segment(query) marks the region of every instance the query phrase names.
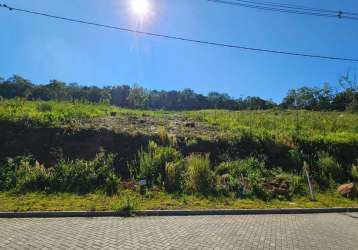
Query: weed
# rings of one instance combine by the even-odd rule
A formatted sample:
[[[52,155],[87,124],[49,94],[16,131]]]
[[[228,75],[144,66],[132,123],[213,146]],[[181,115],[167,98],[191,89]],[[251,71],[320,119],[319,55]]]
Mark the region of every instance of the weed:
[[[137,201],[136,197],[130,196],[131,195],[126,195],[120,199],[116,204],[112,205],[112,208],[114,211],[124,213],[129,216],[133,214],[133,213],[136,209],[138,205],[138,201]]]
[[[166,191],[170,193],[183,191],[182,190],[184,184],[185,166],[185,165],[184,161],[179,161],[175,162],[170,162],[166,164],[165,171],[165,177],[164,186]]]
[[[175,161],[180,158],[180,154],[175,149],[169,146],[159,146],[154,142],[150,140],[147,151],[142,150],[138,153],[139,173],[139,177],[147,180],[148,186],[152,186],[153,184],[157,184],[161,185],[164,180],[162,179],[165,175],[165,167],[167,163]]]
[[[210,164],[209,155],[192,154],[186,158],[187,169],[186,178],[186,187],[189,192],[199,193],[204,194],[208,194],[213,187],[213,173],[210,168]]]

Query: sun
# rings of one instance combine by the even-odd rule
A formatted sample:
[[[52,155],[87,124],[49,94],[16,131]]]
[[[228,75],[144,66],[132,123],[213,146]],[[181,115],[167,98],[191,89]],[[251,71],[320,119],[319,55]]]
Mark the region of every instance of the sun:
[[[131,8],[134,15],[140,18],[144,18],[149,14],[150,10],[150,4],[149,0],[131,0]]]

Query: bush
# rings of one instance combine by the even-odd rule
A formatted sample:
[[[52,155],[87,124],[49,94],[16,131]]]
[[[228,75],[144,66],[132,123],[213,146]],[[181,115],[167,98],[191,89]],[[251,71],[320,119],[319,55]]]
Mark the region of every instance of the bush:
[[[48,189],[51,177],[51,172],[46,170],[44,166],[33,160],[31,156],[20,156],[13,159],[9,158],[5,164],[0,168],[0,190],[13,190],[17,192],[21,192],[42,190],[46,190]]]
[[[52,175],[51,171],[47,171],[44,166],[38,163],[37,160],[33,165],[28,161],[22,161],[18,167],[16,171],[16,182],[15,191],[23,193],[24,192],[29,192],[41,190],[42,191],[47,191],[50,189],[51,175]]]
[[[301,172],[303,165],[303,157],[301,152],[296,148],[288,151],[289,158],[291,162],[291,164],[294,164],[290,167],[293,169],[297,172]]]
[[[254,157],[250,157],[245,159],[232,162],[231,170],[230,174],[237,177],[246,177],[250,180],[258,180],[262,178],[267,175],[267,171],[264,162]]]
[[[268,175],[268,171],[266,170],[264,162],[254,157],[250,157],[248,158],[235,161],[224,162],[220,164],[215,173],[229,175],[228,180],[229,190],[238,193],[240,189],[240,186],[244,188],[245,194],[247,196],[253,196],[265,200],[269,199],[269,195],[262,186],[263,182],[263,178]]]
[[[230,174],[237,163],[239,161],[226,161],[221,163],[220,163],[218,167],[215,170],[215,174],[218,175],[222,176],[223,175]]]
[[[7,159],[6,163],[0,166],[0,190],[9,190],[15,187],[16,185],[16,168],[19,157],[18,157],[14,159],[11,159],[13,158]]]
[[[289,184],[289,197],[291,197],[294,195],[306,195],[308,190],[307,191],[307,186],[306,182],[305,177],[301,175],[297,175],[285,172],[282,172],[282,170],[278,170],[273,173],[274,175],[275,180],[279,183],[283,183],[285,182]]]
[[[112,170],[113,156],[99,153],[93,161],[76,160],[74,161],[66,161],[62,160],[54,167],[46,169],[44,166],[35,161],[30,157],[18,157],[14,159],[9,159],[0,169],[0,190],[13,190],[19,192],[46,191],[59,191],[83,193],[91,192],[97,190],[102,190],[109,194],[113,194],[117,192],[119,183],[119,179]]]
[[[334,182],[337,182],[342,180],[342,176],[343,170],[340,164],[332,157],[328,154],[324,152],[323,153],[319,153],[318,159],[316,164],[317,168],[317,169],[316,173],[314,173],[316,181],[318,182],[321,187],[326,188],[334,184]]]
[[[119,183],[119,178],[114,173],[112,168],[113,162],[113,154],[106,155],[103,153],[99,153],[93,161],[76,160],[72,161],[60,161],[54,169],[55,173],[55,182],[53,186],[56,191],[74,192],[81,193],[87,193],[98,189],[106,191],[109,195],[117,192]]]
[[[182,191],[184,184],[185,165],[183,161],[179,161],[175,162],[170,162],[166,164],[165,173],[165,177],[164,186],[166,191],[170,193]]]
[[[53,111],[53,108],[50,103],[46,102],[39,102],[37,108],[38,111],[43,112],[49,112]]]
[[[173,148],[169,146],[162,147],[157,145],[154,141],[150,141],[148,145],[148,151],[141,150],[138,154],[139,166],[139,177],[146,179],[149,186],[154,185],[152,184],[157,184],[161,185],[164,180],[165,172],[165,167],[167,163],[175,161],[179,159],[181,154]]]
[[[187,169],[186,180],[186,187],[189,192],[195,192],[203,194],[207,194],[212,188],[213,180],[213,174],[210,168],[210,162],[209,157],[210,156],[206,155],[193,154],[186,158]]]
[[[136,196],[132,194],[128,193],[129,194],[123,194],[123,196],[116,205],[115,203],[112,207],[113,210],[117,212],[122,212],[129,216],[135,211],[138,205],[138,201]]]

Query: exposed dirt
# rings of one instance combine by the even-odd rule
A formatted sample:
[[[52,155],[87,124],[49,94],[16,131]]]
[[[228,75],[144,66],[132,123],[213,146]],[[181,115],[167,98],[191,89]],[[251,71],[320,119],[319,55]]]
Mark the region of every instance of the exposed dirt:
[[[132,134],[158,135],[160,129],[164,129],[168,134],[180,137],[194,138],[213,139],[220,137],[221,132],[220,128],[209,124],[188,119],[187,117],[178,115],[168,115],[155,117],[149,116],[132,116],[124,116],[100,118],[88,120],[82,120],[78,127],[82,129],[104,129],[118,133],[126,132]]]

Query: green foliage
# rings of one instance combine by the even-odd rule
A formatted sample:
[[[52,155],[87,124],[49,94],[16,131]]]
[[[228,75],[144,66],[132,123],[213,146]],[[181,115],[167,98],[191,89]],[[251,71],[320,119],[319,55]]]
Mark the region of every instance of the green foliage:
[[[162,184],[165,174],[165,167],[167,163],[175,161],[180,158],[180,153],[173,148],[169,146],[159,146],[154,142],[150,140],[147,151],[141,149],[138,155],[139,173],[139,177],[146,179],[149,186],[156,184]]]
[[[103,104],[94,104],[82,102],[60,102],[52,101],[48,102],[38,101],[26,101],[22,99],[11,99],[0,101],[0,121],[9,121],[16,122],[27,121],[32,127],[45,126],[55,127],[58,126],[65,126],[71,122],[86,119],[91,119],[97,117],[109,116],[111,113],[119,109]]]
[[[47,101],[51,100],[66,101],[85,101],[93,103],[110,103],[121,107],[145,109],[187,110],[210,109],[245,110],[262,110],[275,108],[279,107],[284,108],[296,108],[312,110],[357,110],[357,82],[348,75],[342,76],[339,82],[343,90],[337,93],[327,84],[320,88],[303,87],[295,90],[290,90],[279,106],[271,100],[265,100],[259,97],[251,96],[235,99],[224,93],[211,92],[206,96],[196,93],[190,89],[185,89],[182,91],[163,91],[149,90],[139,86],[135,85],[131,87],[126,85],[100,88],[95,86],[80,86],[77,84],[69,84],[56,80],[52,80],[47,84],[32,84],[29,80],[25,79],[20,76],[15,75],[6,80],[0,80],[0,96],[7,99],[19,97],[29,100],[42,100]]]
[[[249,158],[233,161],[225,162],[221,163],[216,171],[218,173],[223,173],[228,175],[228,184],[230,190],[235,190],[235,192],[239,192],[240,185],[242,187],[246,197],[256,197],[262,199],[267,200],[271,197],[266,191],[263,186],[264,177],[270,175],[265,166],[265,163],[255,157],[249,157]]]
[[[236,177],[245,177],[249,179],[251,181],[258,181],[262,178],[267,174],[267,171],[265,167],[265,163],[255,157],[249,157],[249,158],[232,162],[229,164],[231,165],[230,170],[230,174]]]
[[[342,166],[331,156],[327,153],[322,151],[319,155],[318,159],[316,164],[317,168],[315,175],[316,179],[321,186],[325,188],[329,187],[333,184],[335,180],[337,181],[341,180],[343,172]]]
[[[340,143],[350,143],[354,142],[357,146],[358,138],[358,115],[350,113],[330,112],[317,112],[301,110],[296,111],[290,110],[276,110],[254,111],[234,111],[212,110],[185,112],[192,119],[208,123],[219,127],[225,134],[228,138],[241,137],[246,134],[253,138],[257,138],[262,141],[266,140],[269,141],[273,139],[278,144],[284,144],[293,147],[294,139],[312,142],[319,142],[323,144]],[[299,134],[297,134],[297,122],[300,129]]]
[[[213,173],[210,168],[210,163],[209,156],[207,155],[192,154],[186,158],[187,169],[186,178],[186,189],[190,192],[205,194],[209,193],[213,186]]]
[[[52,177],[52,172],[45,169],[44,166],[35,161],[29,156],[24,156],[20,157],[16,157],[15,159],[8,159],[6,163],[0,168],[0,190],[14,190],[18,192],[34,191],[41,190],[47,190],[50,184]]]
[[[105,155],[102,153],[97,155],[93,161],[86,161],[82,160],[68,161],[61,160],[56,166],[50,168],[46,168],[30,157],[18,157],[14,159],[9,159],[0,169],[0,190],[13,190],[19,192],[43,191],[54,192],[60,191],[65,192],[87,193],[97,190],[102,190],[110,195],[117,192],[119,183],[119,179],[114,173],[112,169],[113,155]]]
[[[40,102],[37,107],[38,111],[43,112],[51,112],[53,107],[50,103],[44,102]]]
[[[352,179],[354,182],[358,183],[358,165],[352,165],[351,173]]]
[[[291,169],[293,169],[298,172],[300,172],[302,169],[304,160],[303,159],[302,153],[296,148],[292,149],[291,149],[288,151],[289,157],[293,165],[292,167],[291,165]]]
[[[306,195],[308,192],[307,187],[307,183],[305,177],[302,175],[298,175],[290,173],[284,172],[280,169],[277,170],[272,172],[273,177],[277,182],[281,183],[285,182],[289,184],[289,197],[293,197],[295,195]]]
[[[184,182],[185,176],[185,162],[181,160],[182,161],[171,162],[167,163],[165,169],[165,177],[164,186],[166,191],[170,193],[179,192],[183,191]]]
[[[115,210],[113,211],[124,213],[129,216],[135,211],[138,206],[138,202],[137,197],[132,195],[126,194],[125,193],[123,198],[122,196],[121,199],[116,203],[112,205],[112,210]]]
[[[56,190],[67,192],[87,193],[93,191],[97,189],[103,190],[110,194],[116,193],[118,188],[119,182],[119,178],[115,176],[115,175],[112,169],[113,161],[113,155],[106,155],[103,153],[99,153],[93,161],[76,160],[72,161],[65,161],[61,160],[54,169],[55,173],[55,178],[56,182],[54,184]]]

